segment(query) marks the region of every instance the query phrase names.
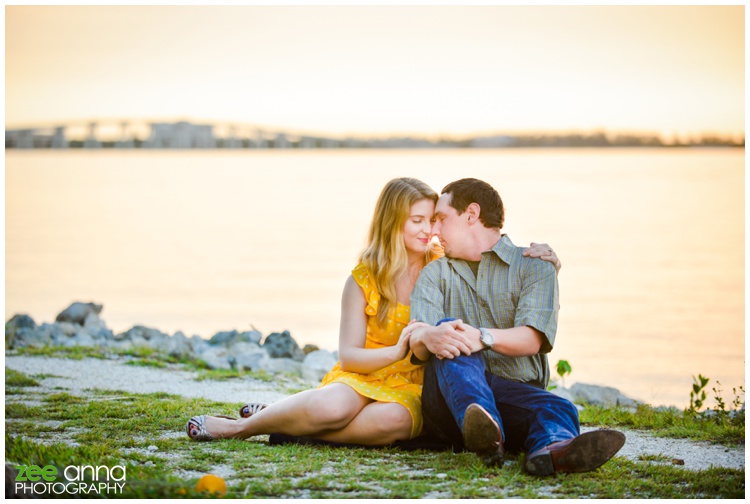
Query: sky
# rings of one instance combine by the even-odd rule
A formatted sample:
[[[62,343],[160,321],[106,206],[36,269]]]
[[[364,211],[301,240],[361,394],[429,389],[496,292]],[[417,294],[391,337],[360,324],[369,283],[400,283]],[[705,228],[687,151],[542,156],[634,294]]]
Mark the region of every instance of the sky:
[[[195,122],[230,123],[297,132],[360,136],[394,134],[454,137],[539,131],[594,131],[655,133],[667,138],[706,133],[744,137],[745,106],[744,6],[289,6],[10,6],[5,8],[6,127],[116,121],[190,120]]]

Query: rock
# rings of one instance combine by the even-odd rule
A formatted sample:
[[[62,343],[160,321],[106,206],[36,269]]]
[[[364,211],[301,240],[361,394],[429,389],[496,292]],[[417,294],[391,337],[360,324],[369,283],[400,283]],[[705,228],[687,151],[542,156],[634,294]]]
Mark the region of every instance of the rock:
[[[225,331],[219,332],[210,338],[209,343],[212,345],[228,345],[230,341],[234,339],[239,333],[235,330],[231,331]]]
[[[196,355],[202,353],[210,347],[209,342],[197,335],[193,335],[189,340],[191,346],[193,351]]]
[[[27,327],[21,327],[16,330],[12,342],[11,341],[12,348],[33,347],[42,347],[53,344],[52,337],[45,331],[38,329],[34,329]]]
[[[49,323],[44,323],[39,327],[39,331],[47,334],[51,339],[53,345],[61,345],[68,337],[68,336],[60,323],[48,324]],[[75,334],[75,331],[70,331],[69,336]],[[73,327],[71,323],[64,323],[68,326]]]
[[[290,358],[301,363],[304,359],[304,354],[296,342],[291,336],[288,330],[281,333],[272,333],[267,336],[262,346],[268,353],[271,358]]]
[[[24,314],[15,314],[11,319],[6,322],[5,326],[7,332],[9,328],[22,328],[22,327],[34,329],[37,328],[37,325],[33,319],[33,318],[28,315]]]
[[[165,351],[169,356],[180,359],[190,357],[193,351],[190,341],[183,333],[178,331],[170,338],[168,340]]]
[[[128,340],[140,344],[146,343],[151,341],[156,342],[168,338],[168,335],[156,329],[145,327],[146,326],[137,325],[125,332],[113,336],[113,339],[117,341]]]
[[[64,336],[69,337],[73,336],[79,328],[76,328],[76,326],[69,322],[60,322],[60,323],[53,324],[58,327],[62,332]]]
[[[31,317],[25,314],[16,314],[5,323],[5,345],[6,349],[15,347],[17,342],[17,334],[20,329],[28,329],[35,330],[38,326]]]
[[[80,331],[75,334],[71,337],[69,337],[62,342],[62,346],[70,347],[79,346],[95,346],[96,344],[95,340],[91,335],[84,331]]]
[[[551,393],[568,400],[572,403],[575,402],[574,396],[569,389],[562,387],[558,386],[551,390],[550,391]]]
[[[261,363],[269,359],[268,353],[257,344],[241,341],[234,344],[229,348],[230,360],[238,370],[245,370],[256,371],[261,368]]]
[[[302,365],[301,373],[303,378],[308,381],[316,383],[320,383],[322,379],[331,369],[337,362],[332,353],[325,350],[316,350],[306,355]]]
[[[74,302],[67,308],[57,315],[56,320],[58,322],[69,322],[80,325],[83,325],[87,316],[92,313],[98,316],[104,306],[100,304],[90,303]]]
[[[576,383],[570,387],[570,392],[577,403],[606,406],[615,406],[636,407],[640,402],[625,396],[618,390],[614,388],[580,383]]]
[[[222,346],[210,345],[206,350],[197,355],[197,359],[204,361],[210,369],[232,369],[234,362],[230,362],[228,349]]]
[[[294,376],[301,376],[302,363],[298,361],[288,358],[270,358],[265,360],[261,360],[259,363],[259,367],[258,371],[264,371],[270,374],[286,374]]]
[[[302,350],[305,356],[315,351],[320,350],[318,346],[316,345],[310,344],[306,344],[303,348]]]
[[[259,344],[262,338],[261,332],[255,331],[248,331],[240,333],[235,330],[231,331],[225,331],[216,333],[210,340],[209,343],[213,345],[223,345],[228,346],[240,342]]]
[[[109,340],[113,339],[113,332],[107,328],[103,320],[100,319],[97,314],[91,312],[86,317],[84,321],[83,326],[87,333],[91,335],[94,338],[101,338]]]
[[[155,445],[149,445],[147,449],[148,451],[153,453],[157,451],[158,451],[158,447]]]

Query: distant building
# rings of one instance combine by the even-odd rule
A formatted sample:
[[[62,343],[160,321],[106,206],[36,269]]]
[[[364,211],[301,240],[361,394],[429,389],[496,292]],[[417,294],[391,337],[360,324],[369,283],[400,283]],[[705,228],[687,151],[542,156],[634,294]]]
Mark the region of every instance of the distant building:
[[[183,121],[176,123],[150,123],[151,132],[149,137],[143,144],[143,148],[169,148],[178,149],[201,148],[215,148],[217,143],[213,133],[213,125],[197,125]]]

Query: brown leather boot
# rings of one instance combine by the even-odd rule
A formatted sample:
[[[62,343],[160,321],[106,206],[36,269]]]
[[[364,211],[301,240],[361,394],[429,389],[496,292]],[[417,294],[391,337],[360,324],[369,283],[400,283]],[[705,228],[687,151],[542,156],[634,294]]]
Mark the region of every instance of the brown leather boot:
[[[601,429],[584,433],[572,439],[554,443],[527,456],[525,464],[526,470],[531,474],[540,476],[549,475],[558,472],[584,472],[591,471],[599,467],[609,460],[621,449],[625,442],[625,435],[619,431],[607,429]]]
[[[498,425],[488,412],[478,404],[474,403],[467,407],[464,418],[463,433],[464,446],[468,450],[476,453],[485,464],[490,467],[495,466],[501,467],[504,463],[504,449],[502,441],[502,435]]]

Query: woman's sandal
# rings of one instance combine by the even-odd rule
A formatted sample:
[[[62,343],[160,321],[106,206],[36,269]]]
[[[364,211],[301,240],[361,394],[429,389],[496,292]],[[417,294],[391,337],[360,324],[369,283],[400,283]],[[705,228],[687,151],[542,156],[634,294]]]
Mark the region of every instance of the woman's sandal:
[[[194,441],[213,441],[214,437],[206,430],[205,422],[208,415],[200,415],[191,418],[186,425],[186,434]],[[224,415],[212,415],[219,418],[224,418],[233,420],[237,420],[236,418]]]
[[[243,418],[248,418],[254,414],[266,408],[269,405],[262,403],[249,403],[242,406],[239,410],[239,415]]]

